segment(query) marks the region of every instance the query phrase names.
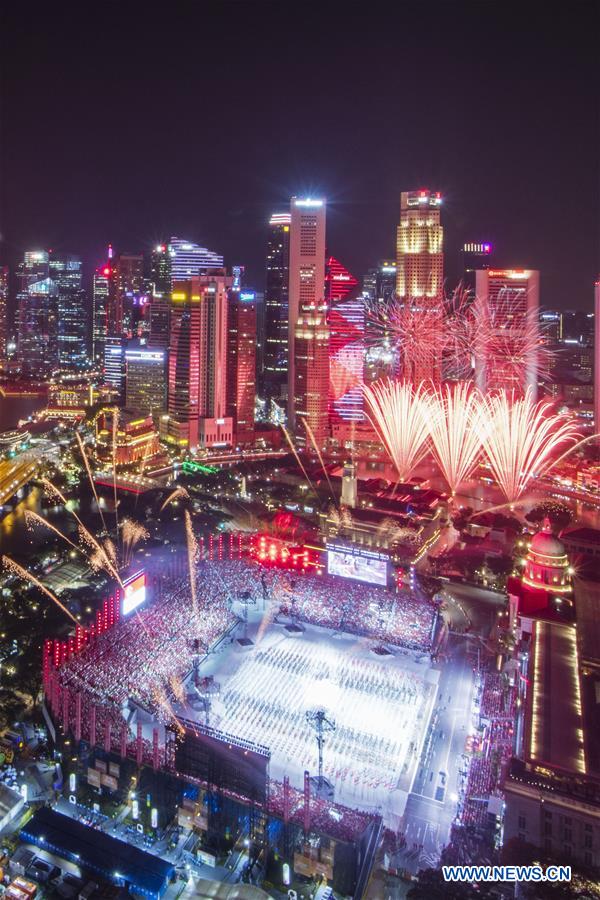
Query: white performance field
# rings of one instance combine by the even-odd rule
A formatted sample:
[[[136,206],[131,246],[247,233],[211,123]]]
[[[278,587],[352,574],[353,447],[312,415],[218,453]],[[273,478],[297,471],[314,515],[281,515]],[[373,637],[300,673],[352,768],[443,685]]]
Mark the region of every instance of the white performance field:
[[[325,736],[324,775],[334,785],[336,801],[353,808],[380,809],[388,825],[395,827],[404,810],[435,701],[439,671],[431,669],[428,658],[409,652],[396,651],[396,655],[380,658],[372,652],[373,641],[351,635],[334,635],[322,628],[306,625],[303,633],[291,637],[281,625],[249,626],[248,635],[257,643],[250,649],[241,650],[237,644],[228,646],[202,663],[199,676],[212,675],[221,688],[211,697],[210,726],[271,748],[270,778],[280,782],[287,774],[293,787],[302,788],[304,770],[318,774],[317,736],[306,720],[306,713],[323,707],[335,724],[335,731]],[[186,715],[203,720],[202,715],[187,708]]]

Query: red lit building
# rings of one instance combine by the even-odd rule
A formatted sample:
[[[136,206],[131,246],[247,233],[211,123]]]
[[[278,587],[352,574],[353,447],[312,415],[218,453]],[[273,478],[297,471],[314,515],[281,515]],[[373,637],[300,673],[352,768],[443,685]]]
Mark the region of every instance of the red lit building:
[[[159,437],[154,425],[152,416],[141,416],[133,411],[121,410],[118,417],[116,431],[116,454],[113,445],[113,440],[115,436],[112,410],[108,410],[98,416],[96,423],[96,455],[100,461],[112,464],[114,453],[116,458],[116,465],[127,465],[144,461],[150,459],[159,452]]]
[[[257,307],[254,291],[241,290],[231,292],[229,300],[228,319],[227,384],[227,416],[232,419],[237,441],[253,438],[254,428],[254,413],[256,386]]]
[[[301,445],[312,445],[304,421],[312,433],[317,446],[324,447],[329,435],[329,413],[328,409],[329,387],[329,329],[326,319],[326,304],[322,302],[304,306],[296,325],[295,333],[294,405],[296,420],[297,441]]]
[[[174,282],[171,297],[169,373],[168,382],[168,415],[163,421],[163,432],[168,439],[183,449],[231,444],[233,440],[233,423],[227,412],[228,299],[233,280],[221,269],[215,269],[184,282]]]
[[[364,379],[365,327],[364,299],[356,296],[359,281],[336,259],[331,257],[327,260],[326,275],[326,298],[328,309],[328,322],[330,331],[329,350],[329,412],[331,419],[358,422],[363,420],[363,397],[361,389]]]

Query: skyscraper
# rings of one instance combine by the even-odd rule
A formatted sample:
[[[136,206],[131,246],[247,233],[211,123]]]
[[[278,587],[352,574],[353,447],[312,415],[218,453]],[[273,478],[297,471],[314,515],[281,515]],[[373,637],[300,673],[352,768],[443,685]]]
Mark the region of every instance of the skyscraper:
[[[324,342],[323,333],[328,332],[325,320],[324,295],[325,283],[325,254],[326,208],[325,200],[293,197],[291,202],[289,288],[288,357],[288,419],[291,429],[296,427],[295,398],[305,396],[305,388],[301,388],[300,382],[306,382],[305,367],[310,359],[316,364]],[[295,375],[296,365],[295,346],[297,325],[301,317],[303,322],[301,331],[303,344],[301,351],[303,374],[297,385]],[[314,341],[320,352],[315,354],[307,349],[312,345],[312,338],[308,338],[308,332],[315,328]],[[327,395],[327,380],[324,388]],[[303,408],[307,405],[302,401]]]
[[[462,254],[462,264],[463,274],[462,278],[464,289],[469,292],[470,297],[474,297],[476,288],[476,271],[490,269],[492,258],[492,245],[488,242],[468,242],[463,245]]]
[[[317,446],[322,447],[325,443],[329,434],[329,329],[326,318],[326,303],[322,301],[302,304],[300,315],[296,323],[294,338],[295,355],[294,382],[295,387],[293,397],[297,440],[299,444],[311,446],[311,441],[302,420],[306,422],[312,433]]]
[[[400,347],[401,365],[401,374],[416,384],[428,379],[439,382],[441,377],[441,352],[433,337],[442,328],[443,274],[443,228],[440,222],[441,195],[427,190],[402,192],[401,197],[400,223],[397,229],[397,280],[396,291],[400,301],[411,306],[415,328],[423,331],[422,352],[411,346]]]
[[[159,244],[153,250],[151,255],[150,278],[150,286],[151,292],[150,305],[149,342],[154,347],[168,347],[169,333],[169,319],[171,284],[171,258],[166,244]]]
[[[222,270],[214,269],[204,275],[181,282],[173,281],[170,334],[167,431],[169,439],[183,449],[232,443],[233,427],[231,418],[227,416],[227,390],[228,296],[233,280]]]
[[[9,270],[7,266],[0,266],[0,367],[6,362],[6,348],[8,337],[8,302],[9,280]]]
[[[96,269],[93,280],[92,329],[92,359],[95,365],[104,366],[104,349],[107,333],[107,318],[109,302],[109,296],[114,290],[115,273],[110,260]]]
[[[196,276],[208,269],[217,268],[222,268],[224,260],[221,255],[190,241],[176,237],[172,237],[168,246],[171,262],[171,282],[184,281]]]
[[[124,399],[125,393],[125,352],[127,340],[122,336],[107,335],[104,342],[104,355],[103,366],[104,382],[117,390],[120,402]]]
[[[254,412],[256,392],[257,309],[255,291],[242,289],[230,293],[228,316],[227,385],[227,415],[232,418],[237,441],[253,434],[254,428]]]
[[[166,370],[165,365],[166,349],[141,346],[128,346],[125,351],[125,380],[126,384],[125,405],[129,409],[152,415],[156,420],[166,409]]]
[[[265,330],[262,378],[262,387],[267,400],[283,401],[287,399],[288,383],[288,352],[289,334],[288,313],[289,291],[290,235],[291,213],[274,213],[269,220],[267,248],[266,281],[264,304]]]
[[[17,269],[18,289],[18,353],[21,370],[27,376],[47,377],[58,364],[58,293],[56,285],[49,276],[49,254],[45,251],[27,251]]]
[[[88,343],[86,297],[86,293],[82,286],[82,263],[80,258],[73,256],[58,257],[51,254],[49,262],[50,276],[57,287],[58,301],[58,359],[61,367],[76,369],[85,367],[89,362],[87,349]]]
[[[329,256],[326,267],[326,296],[328,323],[330,331],[329,348],[329,409],[331,417],[348,421],[363,421],[363,402],[362,385],[364,381],[365,343],[365,302],[363,296],[357,296],[358,281],[337,259]]]
[[[475,349],[475,380],[478,387],[485,391],[501,388],[513,389],[520,393],[530,386],[537,393],[538,364],[537,343],[539,339],[539,272],[535,270],[487,269],[476,272],[476,294],[485,318],[485,328],[480,328],[478,345]]]
[[[109,333],[116,336],[122,334],[130,337],[137,333],[137,329],[144,316],[145,308],[148,297],[145,290],[143,256],[138,254],[130,254],[120,253],[116,258],[114,265],[115,271],[115,291],[109,294],[109,302],[107,328]],[[115,303],[111,302],[113,295]]]

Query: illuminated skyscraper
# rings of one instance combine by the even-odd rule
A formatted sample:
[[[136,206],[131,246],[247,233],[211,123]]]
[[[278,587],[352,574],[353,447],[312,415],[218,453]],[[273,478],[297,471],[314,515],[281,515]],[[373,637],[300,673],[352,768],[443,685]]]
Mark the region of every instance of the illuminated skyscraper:
[[[49,254],[45,251],[27,251],[17,269],[18,289],[17,295],[19,320],[18,327],[18,354],[21,370],[27,376],[47,377],[58,364],[58,293],[56,285],[50,277],[49,264]]]
[[[143,256],[136,254],[121,254],[116,257],[115,264],[115,304],[110,302],[113,295],[109,294],[109,307],[107,327],[110,334],[118,335],[122,334],[130,337],[136,334],[143,319],[147,302],[149,298],[145,290]]]
[[[82,286],[82,263],[80,258],[72,256],[57,257],[51,254],[49,262],[50,276],[56,285],[58,294],[58,358],[61,367],[76,369],[85,367],[88,363],[88,340],[86,298],[86,293]]]
[[[529,386],[537,393],[538,365],[538,354],[534,348],[539,336],[539,272],[535,270],[488,269],[476,272],[476,294],[486,312],[486,328],[481,330],[479,344],[475,349],[475,382],[481,390],[487,391],[499,388],[514,389],[521,394]]]
[[[362,421],[365,348],[365,302],[363,296],[357,296],[358,281],[336,258],[329,257],[326,267],[326,296],[328,323],[330,331],[329,350],[329,408],[331,417],[348,421]]]
[[[369,300],[382,302],[390,300],[396,292],[396,288],[397,266],[395,261],[387,260],[382,260],[376,267],[369,269],[367,273],[363,278],[363,291]]]
[[[183,449],[227,444],[233,441],[233,427],[231,418],[227,416],[227,386],[228,296],[233,280],[222,270],[215,269],[205,275],[182,282],[173,281],[170,332],[167,435],[169,439]]]
[[[2,366],[6,360],[6,348],[8,337],[8,302],[9,280],[9,270],[7,266],[0,266],[0,366]]]
[[[325,444],[329,434],[329,330],[326,317],[326,306],[323,300],[318,304],[303,303],[295,329],[295,376],[294,405],[297,440],[300,445],[310,445],[311,441],[302,422],[303,418],[307,423],[319,448]]]
[[[594,398],[595,432],[600,432],[600,276],[595,284],[594,305]]]
[[[172,284],[176,281],[184,281],[196,276],[209,269],[222,267],[224,261],[221,255],[190,241],[176,237],[172,237],[168,247],[171,260],[171,276]]]
[[[125,396],[125,352],[127,341],[123,336],[106,335],[104,346],[103,374],[105,384],[110,385],[118,391],[119,399],[121,402]]]
[[[109,301],[109,295],[114,289],[115,272],[109,259],[105,264],[96,269],[93,280],[92,327],[92,358],[95,365],[104,366],[104,349],[107,333],[107,317]]]
[[[401,193],[400,223],[397,229],[397,280],[396,291],[399,299],[410,306],[415,314],[415,324],[430,336],[441,330],[442,324],[443,280],[443,228],[440,221],[441,194],[422,190]],[[439,382],[441,377],[441,347],[437,354],[435,342],[430,339],[423,342],[434,350],[417,354],[411,346],[405,353],[400,346],[401,374],[416,384],[428,379]]]
[[[126,383],[125,402],[127,408],[151,415],[156,419],[166,410],[166,369],[165,364],[166,350],[162,348],[139,346],[128,346],[125,351],[125,379]]]
[[[267,247],[266,284],[264,301],[265,321],[264,355],[262,378],[266,398],[280,401],[287,399],[288,379],[288,352],[289,334],[288,311],[289,293],[290,229],[291,217],[290,213],[276,213],[270,217]]]
[[[289,288],[288,357],[288,419],[291,429],[296,427],[295,397],[305,397],[305,389],[299,384],[306,381],[305,371],[296,385],[295,375],[296,365],[295,344],[297,331],[296,327],[302,317],[302,334],[306,336],[309,329],[315,329],[315,348],[319,346],[319,353],[308,352],[304,342],[301,351],[303,371],[309,360],[317,360],[323,344],[323,334],[328,331],[325,321],[324,291],[325,287],[325,257],[326,205],[324,199],[300,198],[293,197],[291,201]],[[327,404],[327,379],[325,385],[325,407]],[[300,408],[306,408],[303,400]],[[308,338],[302,337],[303,342]]]
[[[168,347],[169,337],[169,319],[171,284],[171,258],[166,244],[158,244],[152,252],[151,257],[150,286],[151,284],[149,339],[150,344],[155,347]]]
[[[476,271],[490,269],[492,258],[492,245],[488,242],[468,242],[463,245],[462,256],[462,260],[463,276],[462,277],[464,289],[468,291],[471,296],[474,297],[476,286]]]
[[[227,415],[232,418],[235,432],[238,441],[252,434],[254,429],[254,413],[256,393],[257,306],[255,291],[243,289],[230,292],[228,315],[227,386]]]

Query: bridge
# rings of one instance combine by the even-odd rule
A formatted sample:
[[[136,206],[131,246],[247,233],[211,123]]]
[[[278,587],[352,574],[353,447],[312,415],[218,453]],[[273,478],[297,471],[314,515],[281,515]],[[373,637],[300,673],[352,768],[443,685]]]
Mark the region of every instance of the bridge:
[[[13,459],[0,462],[0,507],[8,503],[36,474],[39,464],[39,460],[30,454],[24,454]]]

